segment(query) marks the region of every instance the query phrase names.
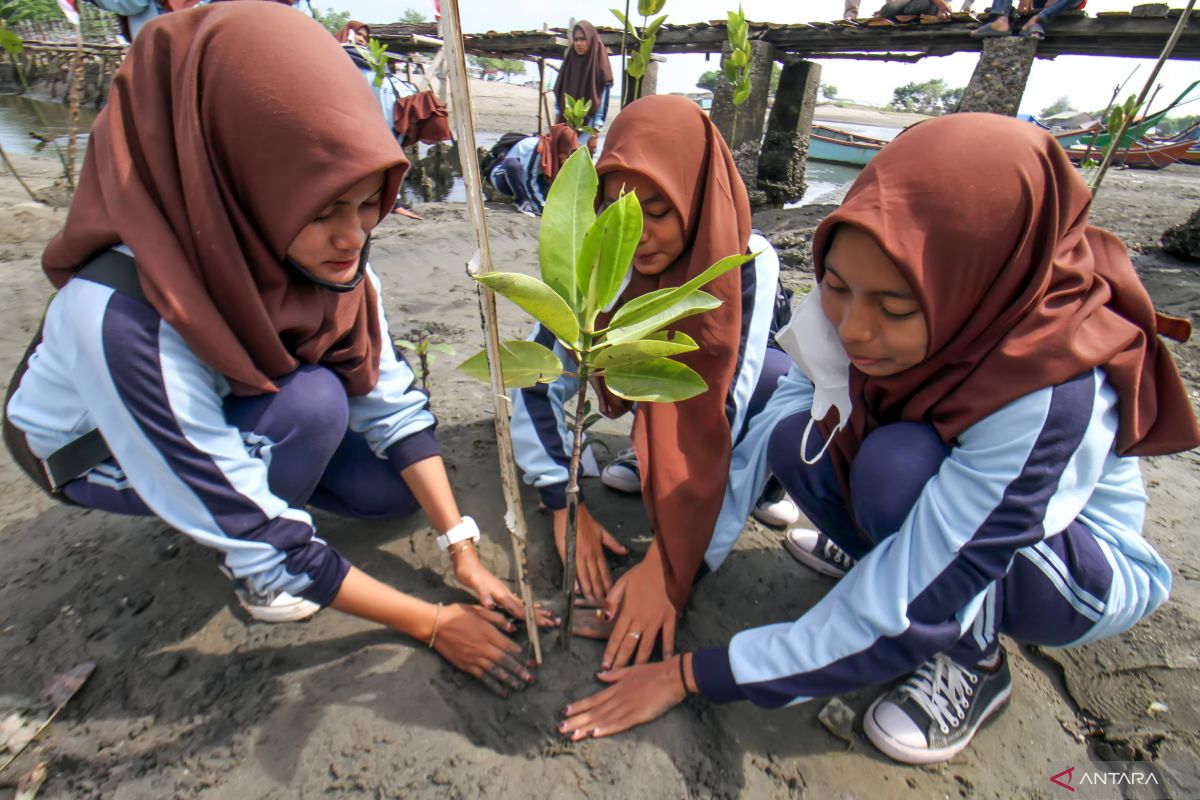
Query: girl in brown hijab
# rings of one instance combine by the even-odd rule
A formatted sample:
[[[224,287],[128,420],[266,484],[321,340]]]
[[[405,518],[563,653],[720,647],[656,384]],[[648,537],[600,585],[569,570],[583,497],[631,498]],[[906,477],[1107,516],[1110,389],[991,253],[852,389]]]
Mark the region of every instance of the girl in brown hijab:
[[[565,123],[564,111],[567,95],[575,99],[584,99],[591,102],[590,110],[584,121],[584,125],[597,129],[596,137],[606,120],[613,77],[608,52],[594,26],[589,21],[579,21],[572,30],[572,43],[566,48],[554,90],[556,106],[556,123]],[[580,145],[588,145],[595,153],[593,135],[585,132],[580,134]]]
[[[721,307],[675,326],[698,342],[699,350],[680,359],[704,376],[709,388],[703,395],[677,404],[640,404],[634,411],[633,438],[640,489],[655,539],[644,559],[613,584],[603,551],[625,552],[589,511],[595,497],[580,506],[577,570],[583,595],[604,605],[602,613],[613,622],[607,644],[602,667],[647,661],[661,635],[665,654],[673,653],[677,617],[684,610],[695,579],[719,564],[743,527],[749,511],[735,495],[749,485],[742,477],[741,437],[791,363],[782,352],[768,346],[774,325],[780,261],[764,237],[751,232],[749,200],[725,142],[704,112],[686,97],[650,96],[629,105],[614,122],[597,168],[601,181],[599,203],[611,203],[623,190],[637,193],[645,217],[643,232],[620,304],[653,291],[682,284],[725,256],[753,253],[758,257],[704,287],[723,302]],[[565,491],[569,442],[563,407],[577,387],[568,378],[516,393],[513,423],[517,458],[529,483],[538,487],[544,503],[553,509],[560,548],[565,527]],[[553,335],[539,328],[533,338],[553,348]],[[625,410],[618,399],[606,397],[611,416]]]
[[[392,347],[378,278],[367,263],[369,233],[389,211],[408,163],[378,116],[371,94],[332,38],[316,22],[281,5],[237,1],[165,15],[139,36],[114,81],[109,102],[92,129],[82,175],[64,227],[45,250],[43,268],[58,291],[49,307],[42,335],[7,404],[6,439],[33,478],[63,502],[120,513],[153,515],[217,551],[244,607],[258,620],[291,622],[328,605],[409,634],[502,694],[533,679],[516,645],[502,633],[513,628],[492,606],[520,616],[522,604],[480,562],[473,549],[479,528],[459,513],[434,436],[435,419],[408,366]],[[393,518],[425,510],[454,562],[455,575],[484,605],[433,605],[369,578],[318,537],[307,504],[355,518]]]
[[[1012,691],[1008,663],[997,636],[1050,647],[1075,646],[1121,633],[1161,606],[1170,591],[1171,572],[1141,533],[1147,500],[1137,457],[1178,452],[1200,444],[1200,430],[1183,382],[1158,333],[1187,337],[1188,323],[1157,316],[1120,240],[1087,222],[1091,193],[1054,139],[1033,127],[998,115],[960,114],[918,124],[880,151],[813,237],[817,290],[800,304],[781,340],[795,343],[797,361],[749,432],[760,479],[771,469],[819,529],[791,537],[792,552],[840,581],[800,619],[740,632],[728,645],[687,654],[676,663],[633,668],[600,676],[616,685],[568,707],[563,730],[575,737],[607,735],[655,717],[694,691],[717,703],[743,699],[771,708],[904,678],[870,705],[863,723],[868,736],[886,755],[909,764],[945,761],[966,747],[983,722],[1002,708]]]

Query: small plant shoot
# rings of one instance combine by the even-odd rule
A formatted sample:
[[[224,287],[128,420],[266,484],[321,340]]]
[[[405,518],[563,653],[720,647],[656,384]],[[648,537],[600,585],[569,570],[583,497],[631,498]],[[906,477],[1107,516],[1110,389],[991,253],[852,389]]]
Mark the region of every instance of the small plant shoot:
[[[749,98],[751,91],[751,78],[752,56],[750,41],[748,37],[748,23],[740,4],[737,12],[728,12],[727,36],[730,47],[730,53],[722,67],[725,76],[734,88],[732,101],[735,106],[743,105]]]
[[[564,94],[564,102],[563,117],[571,128],[580,133],[595,134],[596,128],[584,124],[592,107],[592,101],[585,98],[575,98],[568,94]]]
[[[586,397],[590,380],[602,380],[607,390],[626,401],[672,403],[698,396],[709,388],[700,375],[672,357],[699,349],[691,337],[669,328],[680,320],[717,308],[722,301],[701,290],[707,283],[755,256],[735,255],[722,259],[684,285],[653,291],[623,304],[605,326],[597,323],[600,313],[615,302],[629,272],[643,229],[642,211],[636,195],[627,192],[598,215],[593,211],[599,181],[589,153],[581,148],[568,159],[550,189],[540,228],[540,279],[516,273],[491,272],[475,276],[477,281],[519,306],[556,337],[573,359],[575,372],[566,371],[556,353],[533,341],[509,341],[502,343],[502,367],[506,389],[519,389],[553,381],[567,373],[579,378],[572,428],[574,435],[569,471],[564,592],[564,645],[569,648],[571,636],[572,595],[575,582],[575,541],[578,513],[578,477],[584,427],[595,421]],[[464,373],[486,381],[489,375],[486,351],[481,351],[459,366]]]
[[[642,27],[636,30],[625,14],[614,8],[610,10],[621,23],[626,33],[638,43],[638,47],[630,56],[625,71],[627,75],[635,80],[633,99],[640,97],[642,79],[648,70],[656,41],[657,32],[668,16],[663,14],[650,22],[649,17],[659,13],[665,4],[665,0],[638,0],[638,12],[642,17]]]

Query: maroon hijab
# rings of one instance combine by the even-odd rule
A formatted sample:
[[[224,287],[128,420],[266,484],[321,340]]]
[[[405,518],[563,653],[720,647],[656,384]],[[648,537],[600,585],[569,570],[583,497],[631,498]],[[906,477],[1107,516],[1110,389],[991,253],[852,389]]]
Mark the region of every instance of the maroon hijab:
[[[894,376],[870,377],[851,367],[852,414],[847,427],[833,438],[831,450],[845,490],[849,466],[865,437],[876,427],[900,420],[929,421],[946,442],[1008,403],[1038,389],[1058,385],[1094,367],[1103,367],[1120,398],[1117,452],[1122,455],[1155,455],[1181,451],[1200,445],[1200,429],[1180,373],[1158,333],[1188,334],[1189,325],[1157,315],[1120,239],[1088,222],[1091,192],[1056,140],[1033,125],[992,114],[957,114],[917,124],[881,150],[854,183],[840,208],[823,221],[813,237],[814,266],[819,280],[835,228],[846,223],[869,234],[898,267],[917,297],[930,331],[927,360]],[[828,438],[834,421],[828,416],[820,427]]]
[[[378,125],[379,107],[362,77],[328,33],[314,20],[276,3],[229,1],[166,15],[145,27],[113,81],[109,102],[92,127],[82,174],[63,229],[42,255],[44,271],[58,288],[95,254],[122,241],[134,251],[137,273],[148,300],[204,362],[228,378],[237,394],[275,392],[274,381],[305,363],[323,365],[339,373],[353,396],[367,393],[377,381],[382,344],[375,292],[368,279],[346,294],[330,291],[299,277],[285,263],[286,251],[301,229],[335,198],[369,175],[383,174],[379,219],[389,213],[408,163],[386,126]]]
[[[730,421],[726,414],[726,399],[734,377],[740,340],[742,311],[740,271],[733,269],[703,288],[723,301],[721,307],[670,326],[694,338],[700,349],[677,358],[704,377],[709,390],[693,399],[671,404],[645,403],[638,405],[633,430],[646,508],[663,558],[668,592],[674,605],[682,612],[710,541],[724,497],[732,449]],[[747,193],[729,150],[708,116],[693,102],[681,96],[647,96],[625,107],[612,125],[597,170],[601,176],[613,171],[632,171],[652,180],[683,221],[686,247],[679,259],[659,275],[647,276],[634,271],[622,302],[658,289],[679,286],[726,256],[746,253],[751,229],[751,214]]]
[[[538,148],[541,158],[541,165],[542,173],[548,178],[552,180],[556,177],[563,164],[580,146],[577,132],[566,124],[558,124],[551,126],[548,132],[539,137]]]
[[[604,89],[614,83],[608,51],[591,22],[579,21],[572,31],[572,38],[575,30],[582,31],[587,39],[587,49],[584,55],[577,54],[572,43],[565,50],[561,67],[554,89],[559,110],[565,108],[565,94],[577,99],[584,98],[590,100],[592,112],[597,112]],[[565,119],[560,112],[555,122],[564,123]]]

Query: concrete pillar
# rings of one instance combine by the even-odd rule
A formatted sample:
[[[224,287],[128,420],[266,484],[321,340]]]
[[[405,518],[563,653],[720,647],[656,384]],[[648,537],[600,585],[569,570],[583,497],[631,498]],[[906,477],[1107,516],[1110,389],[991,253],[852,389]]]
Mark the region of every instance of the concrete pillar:
[[[768,43],[752,40],[751,94],[742,106],[733,106],[733,87],[722,73],[715,92],[710,116],[732,151],[734,159],[754,205],[762,205],[766,197],[757,187],[758,167],[768,100],[770,77],[774,62],[774,47]],[[722,66],[729,56],[729,44],[725,43],[722,53]]]
[[[958,112],[988,112],[1016,116],[1036,52],[1038,42],[1030,38],[1010,36],[1009,37],[985,39],[979,61],[961,100]]]
[[[804,178],[809,136],[820,86],[821,66],[813,62],[797,60],[783,65],[758,164],[757,183],[769,203],[782,204],[801,199],[806,189]]]

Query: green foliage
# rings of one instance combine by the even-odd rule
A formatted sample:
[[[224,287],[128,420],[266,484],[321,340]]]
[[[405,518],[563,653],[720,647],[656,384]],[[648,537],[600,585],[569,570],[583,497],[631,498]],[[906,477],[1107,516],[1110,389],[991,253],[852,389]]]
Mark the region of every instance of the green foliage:
[[[423,331],[418,331],[416,335],[416,343],[408,339],[398,338],[394,339],[395,346],[413,353],[417,358],[417,375],[422,384],[422,388],[428,390],[430,382],[430,368],[436,353],[455,355],[454,348],[447,344],[432,342]]]
[[[345,10],[337,11],[332,8],[327,8],[323,14],[315,5],[312,9],[314,18],[332,34],[336,35],[349,21],[351,17],[350,12]]]
[[[941,77],[921,82],[911,82],[894,90],[892,105],[893,110],[935,115],[955,112],[964,92],[963,88],[950,88]]]
[[[47,22],[62,21],[64,17],[55,0],[0,0],[0,19],[10,25],[22,22]]]
[[[838,89],[835,85],[828,83],[824,83],[820,85],[820,94],[826,99],[831,101],[837,99]]]
[[[717,90],[718,84],[720,77],[720,72],[712,69],[701,74],[696,83],[696,87],[713,92]]]
[[[357,45],[357,49],[372,71],[372,82],[375,87],[381,87],[390,70],[388,60],[397,58],[388,53],[385,44],[373,38],[369,40],[367,49]]]
[[[486,70],[494,70],[507,76],[520,75],[525,74],[526,67],[525,62],[518,59],[505,59],[490,57],[473,57],[468,58],[471,64]]]
[[[428,22],[424,14],[417,10],[409,8],[404,11],[400,17],[399,22],[405,24],[418,24]]]
[[[552,185],[542,219],[540,236],[541,280],[513,273],[487,273],[475,279],[515,303],[547,328],[573,356],[584,393],[588,377],[604,377],[612,392],[628,400],[644,402],[675,402],[700,394],[707,388],[701,376],[669,357],[697,349],[695,342],[683,334],[667,330],[675,321],[718,307],[721,302],[699,288],[754,256],[745,254],[725,258],[682,286],[656,291],[624,304],[606,328],[596,329],[596,315],[614,300],[631,267],[633,256],[642,233],[642,211],[635,194],[624,194],[597,216],[592,206],[599,183],[589,154],[582,149],[570,157]],[[551,351],[532,342],[509,341],[501,358],[507,387],[525,387],[557,377],[564,369]],[[486,353],[481,351],[460,368],[474,377],[487,378]]]
[[[751,90],[752,51],[748,35],[748,24],[740,4],[738,12],[727,12],[728,20],[727,30],[730,52],[723,62],[723,69],[725,76],[734,87],[733,102],[735,106],[742,105],[748,100]]]
[[[578,132],[594,133],[595,129],[584,124],[592,107],[592,101],[585,98],[575,98],[568,94],[564,94],[564,102],[563,115],[568,125]]]
[[[641,82],[651,63],[657,32],[668,16],[662,15],[649,22],[649,17],[660,12],[665,4],[665,0],[639,0],[638,10],[643,18],[641,28],[637,29],[622,12],[614,8],[610,10],[622,25],[628,35],[638,44],[636,50],[630,54],[625,70],[626,74],[636,80],[634,98],[640,96]]]
[[[1074,110],[1070,100],[1067,96],[1060,96],[1052,103],[1040,111],[1039,116],[1043,118],[1048,117],[1068,111]]]
[[[1174,136],[1185,131],[1200,123],[1200,115],[1189,115],[1178,117],[1165,117],[1158,122],[1157,129],[1158,133],[1163,136]]]
[[[11,56],[17,56],[23,49],[23,44],[21,38],[15,33],[6,27],[0,26],[0,49]]]

